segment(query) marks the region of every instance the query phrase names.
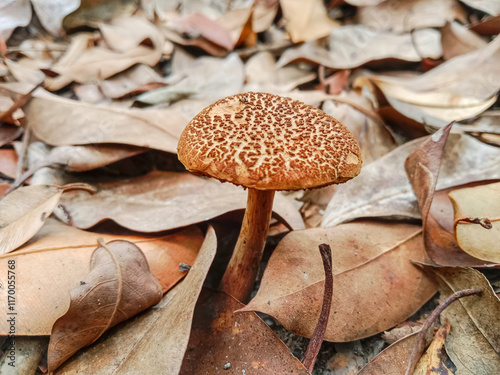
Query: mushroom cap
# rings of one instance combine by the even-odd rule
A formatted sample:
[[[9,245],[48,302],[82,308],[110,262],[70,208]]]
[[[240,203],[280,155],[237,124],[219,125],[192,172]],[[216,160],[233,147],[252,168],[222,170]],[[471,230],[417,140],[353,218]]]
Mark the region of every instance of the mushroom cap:
[[[290,190],[311,189],[344,182],[354,177],[360,172],[362,160],[359,146],[355,138],[347,128],[334,118],[314,107],[292,99],[271,94],[250,92],[226,97],[204,109],[191,120],[181,135],[178,146],[178,158],[189,171],[246,187],[261,190]]]

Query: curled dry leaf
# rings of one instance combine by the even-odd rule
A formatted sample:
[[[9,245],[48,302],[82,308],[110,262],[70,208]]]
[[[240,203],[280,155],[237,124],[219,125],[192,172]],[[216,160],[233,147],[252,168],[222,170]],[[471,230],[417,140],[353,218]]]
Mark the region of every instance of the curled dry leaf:
[[[461,0],[461,2],[475,9],[477,9],[492,15],[499,15],[500,13],[500,5],[498,2],[486,0]]]
[[[447,21],[451,21],[460,14],[456,7],[456,2],[452,0],[417,0],[411,1],[387,0],[376,4],[359,8],[359,22],[367,27],[376,30],[389,30],[396,33],[410,32],[417,29],[443,26]]]
[[[324,284],[323,264],[317,249],[319,244],[326,243],[332,247],[334,287],[333,300],[325,340],[338,342],[351,341],[381,332],[403,321],[421,307],[436,291],[435,286],[424,273],[412,264],[411,260],[426,259],[421,236],[421,228],[415,225],[368,222],[357,222],[326,229],[311,229],[291,232],[280,243],[271,257],[263,277],[260,289],[255,297],[242,311],[259,311],[274,316],[289,330],[297,334],[310,337],[314,330],[321,308]]]
[[[441,41],[443,49],[443,56],[445,60],[449,60],[453,57],[468,53],[483,47],[488,43],[476,34],[457,22],[448,22],[441,30]]]
[[[203,283],[207,274],[216,252],[217,242],[214,230],[210,227],[195,263],[184,280],[162,299],[160,303],[137,318],[117,327],[111,331],[91,347],[80,352],[68,361],[56,374],[60,375],[79,374],[116,375],[156,374],[179,374],[183,358],[188,344],[195,306],[202,288]]]
[[[152,232],[176,228],[204,221],[234,210],[246,208],[246,193],[243,188],[228,184],[223,184],[215,180],[198,177],[187,173],[165,172],[155,171],[141,177],[123,180],[118,183],[104,183],[96,185],[98,192],[91,196],[74,191],[62,202],[78,228],[88,228],[106,219],[110,219],[123,226],[130,229],[143,232]],[[290,200],[277,193],[274,205],[274,212],[293,229],[303,229],[304,225],[300,214]]]
[[[68,309],[70,302],[69,293],[88,274],[91,255],[96,246],[97,239],[101,237],[108,241],[119,239],[137,244],[145,254],[152,273],[159,280],[164,292],[168,290],[186,275],[179,268],[179,263],[193,264],[203,239],[199,230],[191,227],[170,235],[156,237],[131,235],[130,236],[101,234],[83,231],[65,225],[50,218],[33,240],[22,248],[13,253],[0,256],[0,283],[7,285],[8,260],[16,261],[16,276],[23,281],[23,288],[17,291],[16,309],[18,322],[16,326],[16,333],[20,335],[49,335],[54,322]],[[7,289],[0,289],[0,307],[7,311]],[[7,321],[0,322],[0,334],[9,332],[9,327]]]
[[[111,143],[124,144],[145,147],[176,153],[178,138],[188,121],[176,111],[171,109],[155,110],[125,109],[87,104],[77,101],[62,98],[39,89],[25,107],[26,113],[26,119],[31,125],[33,131],[37,137],[46,143],[58,146]],[[29,86],[15,83],[13,84],[0,84],[0,92],[4,89],[13,94],[29,91]],[[72,118],[71,122],[67,121],[68,116]]]
[[[309,374],[300,361],[292,355],[286,346],[256,313],[239,313],[234,311],[240,309],[245,306],[232,297],[222,292],[205,289],[202,293],[196,307],[190,339],[179,375],[201,374],[214,375],[223,373],[232,374],[286,374],[290,373],[304,375]],[[226,367],[229,362],[230,367]]]
[[[101,91],[107,98],[118,98],[129,94],[133,91],[144,85],[156,82],[161,84],[162,78],[155,70],[148,66],[143,64],[139,64],[131,68],[106,80],[102,81],[99,85]]]
[[[69,309],[54,324],[51,334],[47,356],[48,368],[49,373],[53,371],[78,350],[95,342],[105,331],[119,323],[126,320],[160,301],[162,297],[162,288],[160,284],[150,271],[146,257],[139,247],[133,243],[121,240],[112,241],[107,244],[101,240],[100,245],[92,254],[90,266],[90,272],[71,292],[71,301]]]
[[[451,327],[445,346],[448,355],[455,365],[458,373],[466,375],[488,375],[500,373],[500,322],[500,301],[488,281],[480,272],[470,268],[448,267],[435,267],[427,266],[436,276],[441,294],[445,297],[464,289],[473,288],[482,290],[482,296],[469,296],[458,300],[445,309],[441,314],[442,321],[449,320]]]
[[[452,121],[467,119],[482,113],[496,101],[496,96],[500,83],[500,38],[497,38],[483,47],[468,53],[456,57],[421,75],[408,78],[404,77],[374,76],[370,78],[382,91],[391,105],[402,114],[415,120],[426,124],[441,127]]]
[[[452,191],[449,195],[454,207],[455,213],[454,224],[457,243],[463,250],[477,258],[493,262],[500,263],[500,254],[499,250],[500,236],[500,199],[500,183],[494,183]]]
[[[59,36],[62,34],[62,22],[65,17],[80,6],[80,0],[69,0],[65,1],[53,0],[31,0],[32,4],[40,22],[47,31],[54,35]]]
[[[339,26],[338,22],[331,19],[328,15],[323,1],[319,0],[312,0],[305,3],[292,0],[280,0],[280,3],[284,18],[286,21],[286,28],[293,42],[296,43],[311,40],[315,40],[328,35],[332,28]]]
[[[435,30],[429,29],[417,31],[413,37],[409,34],[399,35],[387,32],[373,30],[361,25],[347,25],[333,29],[329,36],[326,48],[320,42],[309,42],[295,48],[290,48],[284,51],[278,63],[279,67],[298,60],[307,60],[334,69],[348,69],[355,68],[373,61],[385,59],[396,59],[406,61],[419,61],[426,57],[437,58],[441,56],[440,33]]]
[[[63,192],[64,188],[45,185],[33,185],[15,190],[3,198],[0,202],[0,210],[2,213],[0,220],[0,254],[4,254],[12,251],[22,245],[34,236],[40,229],[57,206]]]
[[[5,40],[9,39],[14,29],[19,26],[26,26],[30,22],[32,13],[31,8],[29,1],[25,0],[26,1],[5,1],[0,4],[0,37]]]
[[[412,187],[404,170],[404,163],[409,154],[422,144],[426,138],[421,138],[404,144],[381,158],[364,167],[357,178],[338,186],[336,191],[325,212],[322,227],[330,227],[346,221],[361,217],[398,216],[417,218],[421,217]],[[441,189],[483,179],[491,179],[500,178],[500,171],[498,167],[500,160],[500,151],[497,147],[489,146],[466,135],[451,134],[449,138],[444,151],[437,189]]]

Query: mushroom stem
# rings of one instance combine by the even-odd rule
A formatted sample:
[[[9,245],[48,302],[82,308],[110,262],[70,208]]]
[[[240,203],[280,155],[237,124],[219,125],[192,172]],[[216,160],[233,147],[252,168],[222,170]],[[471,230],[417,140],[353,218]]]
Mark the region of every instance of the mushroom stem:
[[[271,216],[274,196],[274,190],[264,191],[249,188],[248,194],[247,206],[239,236],[231,258],[222,280],[221,289],[225,292],[242,302],[246,303],[251,293],[255,281],[265,245]]]

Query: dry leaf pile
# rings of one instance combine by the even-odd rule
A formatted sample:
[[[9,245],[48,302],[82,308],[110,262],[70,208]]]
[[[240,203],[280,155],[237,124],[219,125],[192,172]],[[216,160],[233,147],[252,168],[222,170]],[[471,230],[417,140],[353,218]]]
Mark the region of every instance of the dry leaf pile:
[[[495,1],[445,0],[247,0],[210,2],[200,0],[0,1],[0,315],[0,374],[308,374],[301,360],[321,313],[326,279],[318,246],[327,243],[332,249],[333,294],[322,347],[313,374],[406,374],[410,360],[415,374],[491,375],[500,373],[500,117],[498,102],[500,81],[500,8]],[[317,107],[342,122],[356,136],[364,160],[361,174],[346,183],[310,191],[276,193],[266,249],[252,299],[246,305],[217,289],[236,241],[246,203],[246,192],[241,187],[189,174],[176,157],[178,140],[187,123],[204,108],[223,97],[251,91],[287,96]],[[424,355],[413,358],[411,353],[425,335],[418,333],[435,305],[466,289],[477,291],[448,305],[426,335]]]

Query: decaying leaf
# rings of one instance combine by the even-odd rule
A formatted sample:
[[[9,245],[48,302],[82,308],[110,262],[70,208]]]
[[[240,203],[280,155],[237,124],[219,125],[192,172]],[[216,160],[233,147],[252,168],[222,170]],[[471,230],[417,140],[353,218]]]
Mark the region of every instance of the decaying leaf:
[[[163,374],[175,374],[179,373],[183,359],[188,343],[195,306],[204,281],[216,252],[217,242],[214,230],[210,227],[195,263],[182,283],[165,296],[160,303],[137,318],[115,328],[88,349],[81,351],[56,372],[57,375],[82,374],[110,375]]]
[[[66,313],[55,322],[51,334],[47,356],[49,373],[59,366],[67,359],[82,347],[92,344],[108,329],[159,302],[162,297],[162,288],[160,284],[150,271],[146,257],[139,247],[133,243],[121,240],[107,243],[101,242],[99,247],[92,254],[90,265],[90,273],[71,292],[71,301],[70,306]]]
[[[291,354],[289,349],[259,317],[256,313],[239,313],[234,311],[245,306],[225,293],[206,289],[202,292],[195,311],[190,339],[179,375],[202,374],[211,374],[216,375],[221,373],[238,375],[243,373],[252,374],[308,374],[301,362]]]
[[[450,329],[450,325],[448,321],[446,321],[444,326],[437,331],[434,339],[427,350],[421,358],[414,371],[413,375],[430,375],[434,374],[439,375],[454,375],[445,364],[444,351],[444,347],[445,341]]]
[[[17,174],[17,167],[18,157],[16,151],[13,149],[0,149],[0,173],[11,178],[15,179]]]
[[[329,244],[332,249],[334,285],[333,300],[325,340],[338,342],[351,341],[381,332],[403,321],[421,307],[436,291],[434,284],[410,260],[426,259],[421,236],[421,228],[415,225],[368,222],[358,222],[325,229],[311,229],[291,232],[280,243],[272,255],[264,274],[260,289],[255,297],[242,311],[259,311],[274,316],[289,330],[297,334],[310,337],[315,327],[320,312],[323,293],[324,276],[321,258],[317,250],[319,243]]]
[[[0,254],[4,254],[14,250],[25,243],[37,233],[57,206],[60,199],[65,188],[45,185],[32,185],[34,186],[23,187],[13,191],[0,201],[0,210],[2,213],[0,220]]]
[[[409,34],[399,35],[387,32],[373,30],[361,25],[347,25],[332,29],[325,47],[322,42],[308,42],[298,47],[285,50],[277,64],[280,67],[298,60],[307,60],[334,69],[348,69],[355,68],[370,62],[385,59],[395,59],[407,61],[419,61],[426,57],[437,58],[441,56],[440,34],[435,30],[428,29],[417,31],[414,38]],[[415,39],[417,45],[413,44]]]
[[[96,185],[98,192],[92,196],[74,192],[63,201],[64,206],[71,216],[75,225],[81,228],[88,228],[106,219],[110,219],[127,228],[143,232],[152,232],[176,228],[207,220],[231,211],[246,208],[247,193],[241,188],[228,183],[223,184],[216,180],[197,177],[189,173],[166,172],[155,171],[141,177],[121,181],[117,183],[104,183]],[[274,212],[293,229],[303,229],[303,221],[294,205],[284,196],[277,194],[274,205]]]
[[[118,240],[130,241],[140,246],[146,257],[152,273],[159,280],[164,292],[168,290],[185,276],[185,271],[179,270],[179,263],[193,264],[203,239],[200,231],[192,227],[170,235],[159,236],[116,235],[87,232],[67,226],[50,218],[37,235],[25,246],[13,253],[0,255],[1,285],[7,285],[7,273],[9,261],[14,261],[16,265],[16,274],[23,284],[17,291],[16,309],[18,322],[15,332],[20,335],[49,335],[54,323],[69,307],[71,290],[78,285],[89,272],[90,257],[96,246],[98,237],[107,241]],[[7,289],[3,287],[0,291],[0,307],[7,311],[8,306]],[[9,332],[7,320],[0,322],[0,334]]]
[[[324,214],[322,226],[328,227],[360,217],[397,216],[420,218],[417,202],[408,179],[404,170],[404,163],[409,154],[424,142],[426,138],[423,138],[408,142],[363,168],[357,177],[338,187]],[[450,134],[444,151],[439,181],[436,186],[438,190],[479,180],[500,178],[500,170],[497,166],[500,162],[500,151],[497,147],[489,146],[466,135]]]
[[[494,183],[452,191],[449,195],[455,211],[455,232],[457,243],[463,250],[477,258],[496,263],[500,263],[500,199],[500,183]]]
[[[176,111],[171,109],[155,110],[125,109],[114,107],[105,107],[62,98],[39,89],[34,95],[33,99],[25,107],[27,120],[32,126],[33,131],[38,138],[51,145],[59,146],[110,143],[126,144],[157,149],[169,152],[176,153],[178,138],[188,121]],[[0,84],[0,92],[5,89],[13,93],[23,93],[30,89],[25,85],[15,83],[13,84]],[[66,121],[70,116],[72,121]]]
[[[467,375],[488,375],[495,374],[500,372],[500,321],[500,301],[486,278],[478,271],[469,268],[449,267],[428,267],[433,271],[439,284],[441,295],[446,297],[459,290],[473,288],[482,290],[482,296],[470,296],[466,298],[462,298],[452,304],[440,314],[442,321],[449,320],[451,327],[445,344],[446,352],[457,368],[457,373]]]

